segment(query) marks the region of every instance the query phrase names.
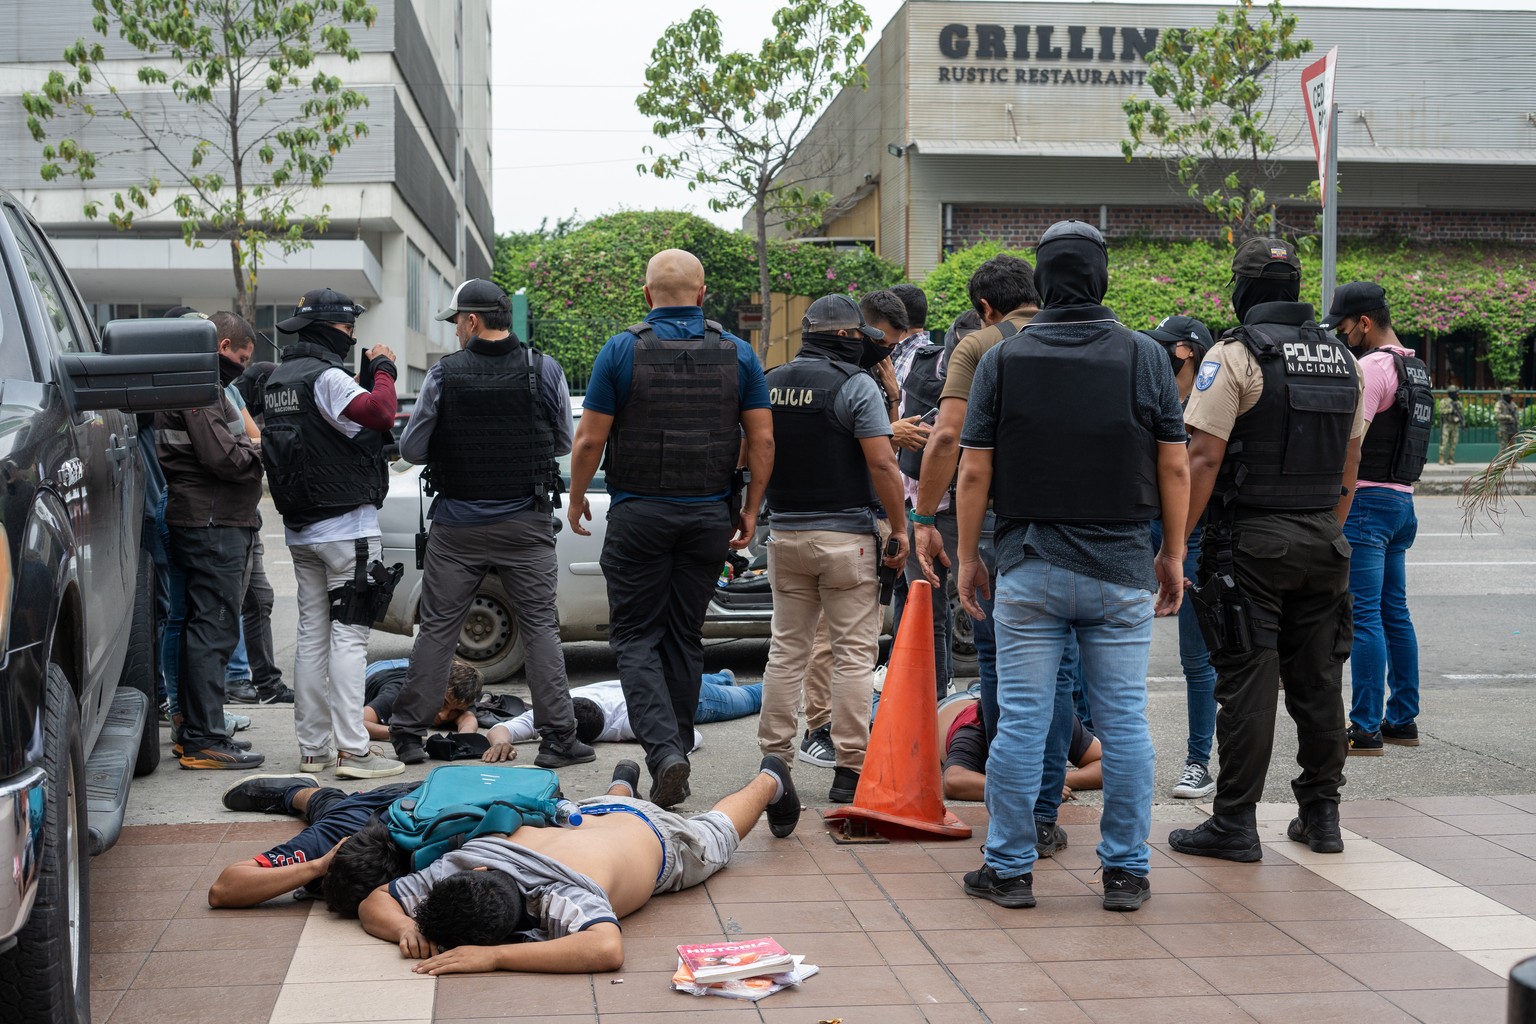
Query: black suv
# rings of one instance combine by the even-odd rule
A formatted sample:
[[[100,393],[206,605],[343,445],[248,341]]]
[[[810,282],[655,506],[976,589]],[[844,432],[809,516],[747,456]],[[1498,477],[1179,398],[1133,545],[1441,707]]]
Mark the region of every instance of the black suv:
[[[0,189],[0,863],[12,869],[0,888],[0,1021],[89,1023],[89,857],[110,847],[120,834],[131,777],[152,771],[158,759],[153,567],[140,542],[146,516],[136,414],[210,404],[218,396],[215,331],[207,321],[118,321],[99,333],[40,227],[10,194]]]

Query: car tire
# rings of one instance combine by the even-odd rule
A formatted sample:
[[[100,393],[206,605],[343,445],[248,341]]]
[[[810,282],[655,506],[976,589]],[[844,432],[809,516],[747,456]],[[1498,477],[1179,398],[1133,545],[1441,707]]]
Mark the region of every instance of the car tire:
[[[523,667],[525,660],[525,647],[516,614],[498,575],[491,573],[483,579],[474,596],[471,607],[464,621],[456,651],[458,657],[478,669],[485,684],[506,682]]]
[[[148,550],[141,546],[130,630],[129,648],[118,685],[139,690],[147,697],[149,708],[133,770],[134,777],[142,777],[154,771],[162,756],[159,731],[160,705],[157,686],[155,572],[153,560]]]
[[[91,1020],[89,995],[89,865],[85,767],[76,696],[62,668],[50,663],[47,673],[44,764],[48,778],[43,827],[43,851],[36,902],[14,948],[0,955],[0,1023],[16,1024],[44,1021],[60,1024],[87,1024]]]

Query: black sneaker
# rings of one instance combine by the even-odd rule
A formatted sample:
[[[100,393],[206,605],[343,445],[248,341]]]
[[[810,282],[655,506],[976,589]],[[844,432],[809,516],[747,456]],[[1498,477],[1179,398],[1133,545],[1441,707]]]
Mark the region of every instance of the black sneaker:
[[[1037,857],[1051,857],[1055,852],[1068,848],[1068,837],[1064,830],[1055,822],[1044,822],[1036,820],[1037,837],[1036,846]]]
[[[397,759],[405,765],[414,765],[422,763],[427,759],[427,754],[422,738],[413,734],[406,733],[390,737]]]
[[[663,808],[670,808],[687,798],[690,764],[686,757],[674,754],[667,758],[653,775],[649,801]]]
[[[254,745],[249,741],[231,738],[226,741],[228,745],[236,749],[244,751],[249,751]],[[178,757],[183,756],[184,748],[182,743],[178,737],[172,746],[172,750],[173,756]]]
[[[541,743],[534,762],[536,766],[551,769],[556,769],[577,764],[592,762],[596,759],[596,753],[592,746],[578,739],[573,732],[566,737],[545,739]]]
[[[256,687],[257,702],[264,705],[277,704],[294,704],[294,691],[289,687],[281,683],[277,683],[270,686],[264,685]]]
[[[834,769],[834,777],[829,792],[828,797],[831,802],[845,804],[853,802],[859,784],[861,773],[854,769],[838,767]]]
[[[625,759],[620,761],[615,765],[611,778],[611,783],[622,782],[629,787],[631,797],[638,796],[640,769],[638,763],[632,760]]]
[[[179,762],[182,769],[205,770],[239,770],[260,767],[264,762],[264,755],[240,749],[227,743],[191,750],[185,750],[179,755]]]
[[[1347,732],[1348,756],[1381,756],[1383,752],[1383,732],[1367,732],[1356,725],[1351,724]]]
[[[1152,896],[1149,878],[1121,868],[1105,868],[1102,874],[1103,906],[1106,910],[1123,912],[1136,911]]]
[[[1012,879],[1001,879],[989,865],[984,864],[979,870],[965,873],[963,888],[968,895],[989,900],[1005,908],[1031,908],[1037,905],[1032,889],[1032,871]]]
[[[1182,853],[1239,862],[1255,862],[1262,859],[1262,845],[1256,828],[1216,815],[1192,829],[1176,829],[1170,832],[1168,841],[1171,848]]]
[[[1416,723],[1411,722],[1400,726],[1394,726],[1384,723],[1380,732],[1381,739],[1386,743],[1404,746],[1418,746],[1420,742]]]
[[[284,775],[274,774],[251,776],[243,779],[226,790],[222,799],[223,805],[231,811],[256,812],[271,814],[288,814],[288,808],[284,798],[288,791],[295,788],[315,788],[319,784],[309,775]]]
[[[259,698],[255,687],[250,679],[237,679],[235,680],[227,680],[225,684],[225,693],[226,703],[253,704],[259,703]]]
[[[835,749],[830,736],[830,724],[826,724],[816,730],[805,732],[800,748],[796,755],[796,759],[817,766],[829,768],[835,767]]]
[[[766,811],[771,833],[777,838],[786,838],[795,831],[801,812],[801,804],[792,780],[789,764],[777,755],[767,755],[762,759],[760,770],[770,773],[779,779],[783,787],[783,796],[767,805]]]
[[[1336,802],[1329,800],[1317,800],[1302,808],[1298,817],[1292,820],[1287,830],[1287,835],[1290,840],[1300,843],[1306,843],[1314,853],[1343,853],[1344,845],[1340,829],[1338,806]]]

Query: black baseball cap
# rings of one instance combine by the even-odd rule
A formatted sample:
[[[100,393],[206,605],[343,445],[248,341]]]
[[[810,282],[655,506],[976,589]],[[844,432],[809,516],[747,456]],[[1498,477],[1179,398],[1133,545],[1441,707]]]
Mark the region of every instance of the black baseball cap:
[[[358,315],[365,313],[365,307],[353,301],[349,296],[329,288],[322,288],[301,295],[292,316],[276,324],[277,331],[289,334],[297,333],[314,322],[354,324]]]
[[[882,341],[885,332],[870,326],[865,322],[858,304],[848,296],[840,294],[831,294],[815,300],[810,306],[802,319],[802,331],[806,333],[819,332],[830,332],[842,329],[857,329],[872,341]]]
[[[1295,247],[1284,239],[1269,237],[1255,237],[1247,240],[1239,247],[1233,258],[1232,269],[1233,277],[1258,278],[1285,280],[1300,280],[1301,266]]]
[[[1346,319],[1386,308],[1388,304],[1384,288],[1373,282],[1357,281],[1343,284],[1335,290],[1328,313],[1319,326],[1331,330]]]
[[[1195,349],[1197,355],[1202,354],[1212,346],[1213,342],[1211,334],[1204,324],[1195,318],[1181,315],[1164,318],[1156,327],[1140,332],[1161,344],[1187,344]]]
[[[484,279],[470,279],[457,287],[447,307],[436,315],[435,319],[439,321],[450,321],[460,312],[506,312],[510,310],[510,301],[504,290],[492,282]]]

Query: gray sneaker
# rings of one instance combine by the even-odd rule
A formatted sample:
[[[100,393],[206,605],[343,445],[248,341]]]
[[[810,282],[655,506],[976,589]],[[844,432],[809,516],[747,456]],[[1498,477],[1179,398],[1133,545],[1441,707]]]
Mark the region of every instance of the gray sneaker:
[[[335,772],[336,776],[341,778],[364,779],[382,778],[404,773],[406,767],[402,762],[386,757],[375,748],[371,747],[363,754],[354,754],[344,751],[340,752]]]
[[[1211,775],[1206,765],[1196,762],[1186,764],[1178,781],[1172,788],[1171,795],[1181,799],[1196,799],[1208,796],[1216,790],[1216,781]]]
[[[796,756],[797,760],[825,768],[834,768],[836,764],[835,748],[830,737],[830,723],[815,730],[806,732]]]

